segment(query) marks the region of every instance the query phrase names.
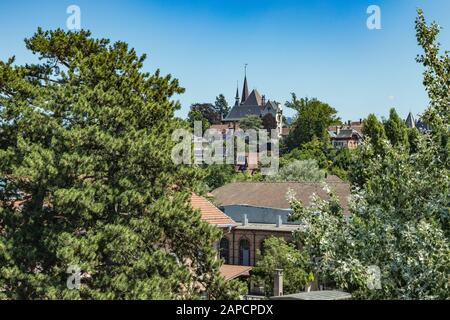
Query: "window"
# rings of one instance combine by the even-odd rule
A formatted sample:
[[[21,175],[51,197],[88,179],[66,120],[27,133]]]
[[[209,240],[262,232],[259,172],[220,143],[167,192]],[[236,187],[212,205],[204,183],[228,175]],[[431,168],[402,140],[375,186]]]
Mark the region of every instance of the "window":
[[[239,264],[242,265],[249,266],[250,264],[250,244],[248,240],[246,239],[242,239],[239,244]]]
[[[223,237],[220,241],[219,248],[219,252],[220,258],[224,259],[225,264],[229,264],[229,241],[227,238]]]

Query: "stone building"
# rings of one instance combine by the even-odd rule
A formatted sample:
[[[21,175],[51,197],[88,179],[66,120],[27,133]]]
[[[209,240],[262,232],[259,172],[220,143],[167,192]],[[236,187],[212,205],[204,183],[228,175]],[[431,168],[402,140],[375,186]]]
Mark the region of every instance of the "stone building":
[[[316,194],[321,197],[328,197],[321,183],[275,182],[242,182],[228,184],[213,191],[214,200],[221,210],[237,224],[228,230],[220,241],[219,248],[220,255],[227,264],[254,266],[258,258],[258,250],[261,251],[264,240],[272,236],[281,237],[288,242],[292,241],[292,232],[300,227],[299,222],[288,221],[288,217],[292,210],[287,197],[288,191],[293,192],[299,200],[306,204],[309,203],[311,195]],[[329,177],[327,183],[330,188],[335,190],[343,205],[344,213],[348,215],[348,197],[350,193],[349,185],[336,177]]]
[[[236,89],[235,103],[226,117],[221,121],[228,127],[238,128],[239,123],[245,116],[254,115],[260,117],[267,128],[265,129],[276,129],[278,133],[278,137],[281,137],[283,130],[283,109],[281,104],[270,100],[266,100],[266,96],[260,94],[257,89],[254,89],[249,93],[246,75],[245,74],[241,97],[239,95],[239,88]]]

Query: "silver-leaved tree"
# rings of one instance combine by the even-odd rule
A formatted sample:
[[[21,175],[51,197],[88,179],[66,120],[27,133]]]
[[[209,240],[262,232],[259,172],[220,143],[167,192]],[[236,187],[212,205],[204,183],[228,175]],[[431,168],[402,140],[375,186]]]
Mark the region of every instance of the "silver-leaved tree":
[[[355,298],[370,299],[430,299],[450,297],[450,285],[449,276],[450,264],[449,189],[450,183],[449,156],[450,74],[449,52],[441,53],[436,39],[440,28],[434,23],[428,26],[420,9],[415,23],[418,42],[425,52],[416,59],[425,66],[424,83],[431,103],[422,118],[431,126],[431,133],[419,136],[414,153],[403,146],[395,146],[385,140],[378,142],[376,148],[367,140],[356,156],[355,163],[363,163],[362,174],[363,180],[355,182],[350,203],[350,216],[346,219],[339,201],[330,190],[331,199],[327,200],[316,198],[308,208],[298,201],[291,201],[294,212],[290,218],[303,221],[304,226],[294,236],[304,244],[304,248],[314,259],[316,275],[327,286],[349,290]]]

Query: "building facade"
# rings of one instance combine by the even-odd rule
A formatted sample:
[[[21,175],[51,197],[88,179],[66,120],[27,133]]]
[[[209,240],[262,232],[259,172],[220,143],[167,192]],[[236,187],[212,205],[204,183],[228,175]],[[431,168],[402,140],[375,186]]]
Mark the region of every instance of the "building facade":
[[[293,192],[299,200],[306,204],[310,202],[310,196],[316,194],[321,197],[328,197],[321,183],[275,182],[271,183],[265,182],[243,182],[227,184],[213,191],[214,200],[221,210],[237,224],[226,232],[220,242],[219,247],[220,256],[225,260],[227,264],[254,266],[258,259],[259,253],[263,251],[263,244],[266,239],[272,236],[284,238],[288,242],[292,241],[292,233],[300,227],[300,223],[289,221],[289,215],[292,211],[287,196],[288,192]],[[338,178],[333,176],[327,179],[327,183],[337,194],[341,201],[344,210],[344,214],[348,214],[348,197],[350,193],[350,186]]]

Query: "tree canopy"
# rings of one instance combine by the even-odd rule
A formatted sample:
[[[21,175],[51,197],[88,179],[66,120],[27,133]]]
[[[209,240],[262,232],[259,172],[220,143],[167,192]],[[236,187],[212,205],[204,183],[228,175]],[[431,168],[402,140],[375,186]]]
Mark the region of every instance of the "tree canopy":
[[[415,152],[396,146],[379,135],[381,131],[379,124],[373,121],[375,130],[370,131],[379,136],[379,142],[373,139],[363,145],[357,154],[356,163],[363,163],[365,168],[359,168],[364,175],[364,179],[355,184],[350,204],[351,217],[345,218],[340,203],[330,190],[331,200],[316,199],[308,207],[296,200],[292,201],[293,213],[291,218],[302,221],[307,227],[296,232],[295,239],[302,242],[315,263],[315,271],[323,281],[332,286],[350,291],[355,298],[374,299],[447,299],[450,291],[448,276],[450,268],[450,227],[449,202],[450,178],[448,115],[449,99],[448,82],[450,70],[450,60],[447,52],[440,56],[436,39],[438,29],[436,24],[427,25],[422,13],[419,9],[416,21],[417,40],[424,50],[424,55],[417,60],[425,66],[425,88],[429,94],[430,104],[424,115],[432,129],[431,134],[416,135]]]
[[[253,115],[248,115],[244,117],[243,117],[239,123],[239,127],[244,130],[248,130],[251,129],[256,130],[261,129],[263,125],[262,120],[259,116]]]
[[[294,122],[291,126],[290,131],[285,143],[288,152],[289,151],[305,143],[309,142],[316,138],[324,142],[329,141],[329,138],[327,130],[329,126],[340,122],[339,118],[336,116],[337,111],[329,105],[316,99],[301,98],[299,101],[293,92],[292,95],[292,101],[286,102],[286,106],[297,111],[297,115]]]
[[[220,237],[220,231],[202,221],[199,213],[190,207],[191,187],[199,179],[195,170],[173,164],[170,157],[172,145],[171,134],[179,124],[174,119],[174,112],[180,105],[171,98],[185,90],[169,75],[163,77],[158,69],[153,75],[141,71],[146,55],[140,56],[123,41],[111,44],[109,40],[92,38],[89,31],[65,32],[61,30],[45,31],[39,29],[35,35],[26,40],[26,47],[40,59],[37,64],[16,65],[13,58],[0,63],[0,129],[2,136],[0,147],[0,276],[0,299],[166,299],[199,298],[203,287],[215,298],[238,296],[242,288],[220,278],[214,245]],[[81,270],[81,285],[79,290],[71,290],[66,286],[67,268],[75,265]]]
[[[315,279],[310,271],[310,266],[309,259],[305,252],[301,252],[295,248],[294,244],[288,243],[282,238],[274,237],[270,237],[263,242],[263,251],[259,252],[260,257],[252,271],[252,280],[263,285],[266,296],[271,296],[273,293],[273,286],[274,273],[276,269],[283,269],[283,293],[288,294],[297,293],[304,290],[304,286]]]

